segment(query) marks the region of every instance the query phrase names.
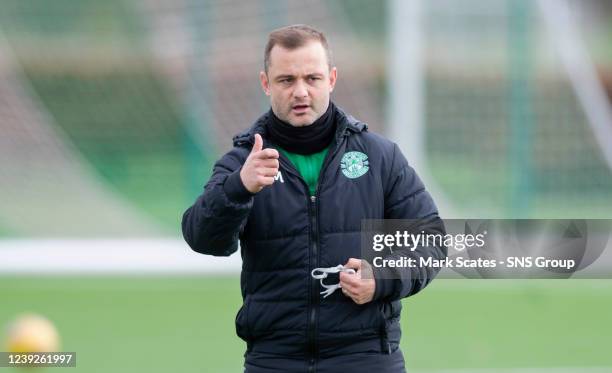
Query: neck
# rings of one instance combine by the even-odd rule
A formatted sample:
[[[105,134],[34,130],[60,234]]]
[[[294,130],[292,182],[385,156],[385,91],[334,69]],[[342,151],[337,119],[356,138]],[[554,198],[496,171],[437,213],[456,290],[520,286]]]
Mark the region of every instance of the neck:
[[[296,127],[288,123],[281,120],[270,109],[270,119],[266,124],[269,133],[272,141],[289,152],[306,155],[319,152],[328,147],[333,139],[336,127],[335,118],[335,106],[331,101],[325,113],[310,125]]]

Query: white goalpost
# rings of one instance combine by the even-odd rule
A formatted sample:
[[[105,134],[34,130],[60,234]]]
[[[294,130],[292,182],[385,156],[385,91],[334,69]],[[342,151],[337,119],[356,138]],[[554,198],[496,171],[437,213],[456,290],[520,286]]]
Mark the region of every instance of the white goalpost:
[[[434,199],[441,215],[445,218],[459,217],[458,212],[431,175],[427,159],[425,143],[425,73],[423,50],[423,2],[419,0],[408,1],[400,0],[391,0],[389,4],[388,57],[387,77],[389,89],[388,120],[388,136],[396,142],[412,166],[423,180],[426,187]]]
[[[612,106],[608,100],[604,89],[591,60],[589,53],[585,47],[577,23],[567,0],[538,0],[540,10],[551,40],[565,69],[574,91],[583,109],[595,138],[608,167],[612,170]]]

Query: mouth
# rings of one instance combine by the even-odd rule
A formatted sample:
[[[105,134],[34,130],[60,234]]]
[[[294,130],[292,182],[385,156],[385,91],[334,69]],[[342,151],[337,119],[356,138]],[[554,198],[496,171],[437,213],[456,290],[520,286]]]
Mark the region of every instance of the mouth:
[[[292,110],[295,114],[299,115],[303,114],[309,109],[309,105],[301,104],[300,105],[296,105],[292,106]]]

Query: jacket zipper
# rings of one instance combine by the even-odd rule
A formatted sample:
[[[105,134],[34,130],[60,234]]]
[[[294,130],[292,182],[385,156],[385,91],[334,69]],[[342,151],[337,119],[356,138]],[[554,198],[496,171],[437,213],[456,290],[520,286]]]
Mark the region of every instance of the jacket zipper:
[[[319,197],[319,191],[322,184],[327,166],[335,156],[342,144],[343,136],[336,145],[331,153],[328,153],[321,167],[317,184],[315,191],[315,195],[310,196],[309,208],[312,230],[312,236],[311,240],[312,244],[312,256],[313,266],[309,268],[309,271],[319,266],[318,253],[319,255],[319,239],[317,201]],[[315,372],[315,367],[317,351],[316,340],[316,328],[317,312],[320,299],[320,295],[318,289],[319,282],[311,278],[311,303],[309,308],[310,312],[308,333],[310,357],[308,367],[308,372]]]
[[[295,175],[301,181],[305,188],[308,199],[308,204],[309,218],[311,226],[311,253],[309,261],[309,272],[318,266],[318,252],[319,240],[317,210],[317,202],[319,194],[319,190],[323,180],[325,170],[340,148],[345,136],[339,138],[332,152],[327,154],[320,171],[317,186],[315,190],[315,195],[310,196],[310,192],[307,183],[291,163],[280,151],[279,154],[279,160],[289,172]],[[308,350],[309,354],[308,365],[308,373],[315,373],[316,353],[317,355],[316,336],[317,307],[320,299],[318,289],[319,282],[310,277],[309,297],[310,299],[308,307],[309,310],[307,338],[308,336]]]
[[[318,283],[311,278],[310,281],[310,298],[308,335],[309,357],[308,372],[314,372],[314,368],[316,355],[316,314],[319,297],[318,296],[317,285]],[[311,262],[312,266],[309,267],[309,272],[312,268],[316,268],[318,264],[318,231],[316,215],[316,203],[317,197],[315,195],[310,196],[309,209],[311,227]]]
[[[316,195],[310,196],[309,188],[306,182],[292,164],[285,156],[282,152],[279,152],[279,161],[284,166],[287,171],[297,177],[302,183],[308,197],[308,206],[309,222],[311,227],[310,232],[310,240],[311,244],[309,248],[310,252],[309,257],[309,272],[316,267],[318,247],[318,241],[316,221]],[[318,283],[309,277],[309,283],[308,322],[308,328],[307,332],[308,344],[308,372],[314,372],[315,356],[316,358],[315,343],[316,311],[313,303],[318,300],[318,292],[316,286]]]

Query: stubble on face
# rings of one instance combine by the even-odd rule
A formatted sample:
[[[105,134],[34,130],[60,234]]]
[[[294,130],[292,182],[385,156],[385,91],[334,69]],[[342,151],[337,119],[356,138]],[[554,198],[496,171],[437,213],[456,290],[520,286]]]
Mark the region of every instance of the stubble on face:
[[[310,125],[325,113],[329,104],[330,94],[334,87],[336,79],[336,68],[329,69],[326,52],[321,44],[317,41],[313,41],[295,49],[289,50],[277,45],[273,47],[270,53],[270,64],[267,74],[263,72],[261,77],[264,90],[270,98],[272,109],[278,118],[294,126],[305,126]]]

